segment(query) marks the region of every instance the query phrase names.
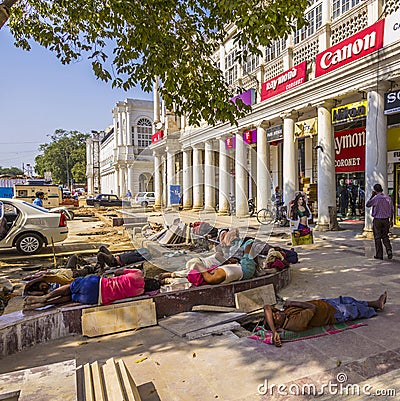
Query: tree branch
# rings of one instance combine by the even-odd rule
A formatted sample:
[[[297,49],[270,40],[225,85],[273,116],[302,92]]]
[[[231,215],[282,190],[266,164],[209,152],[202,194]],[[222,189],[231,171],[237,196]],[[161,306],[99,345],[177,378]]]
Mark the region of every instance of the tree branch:
[[[1,29],[8,19],[10,15],[10,8],[18,1],[16,0],[5,0],[4,2],[0,4],[0,29]]]

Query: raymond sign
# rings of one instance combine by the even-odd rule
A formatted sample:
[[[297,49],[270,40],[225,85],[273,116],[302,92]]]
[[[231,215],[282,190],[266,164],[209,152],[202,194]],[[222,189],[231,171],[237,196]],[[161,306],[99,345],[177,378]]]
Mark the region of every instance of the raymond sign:
[[[267,81],[262,84],[261,101],[263,101],[274,96],[284,92],[298,86],[302,84],[306,81],[307,64],[306,60],[285,72],[281,74],[274,78]]]
[[[365,153],[366,131],[365,127],[335,132],[335,172],[337,173],[356,172],[365,171]]]
[[[321,53],[317,54],[316,59],[316,66],[315,77],[317,77],[334,70],[340,67],[374,52],[383,47],[384,20],[380,20],[380,21],[337,44]]]
[[[295,133],[294,131],[295,138],[308,137],[306,136],[310,137],[316,134],[317,134],[318,125],[317,118],[316,117],[298,122],[295,123]]]
[[[152,140],[152,144],[156,143],[162,139],[163,139],[164,135],[163,130],[160,130],[156,132],[152,135],[151,140]]]
[[[332,109],[332,124],[335,125],[341,124],[366,118],[367,114],[367,110],[368,104],[367,100],[357,102],[338,107]]]

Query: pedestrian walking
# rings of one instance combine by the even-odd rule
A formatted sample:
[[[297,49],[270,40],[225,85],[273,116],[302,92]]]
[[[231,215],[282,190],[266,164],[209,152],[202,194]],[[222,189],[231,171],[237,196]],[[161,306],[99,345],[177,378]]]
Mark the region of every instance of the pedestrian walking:
[[[383,245],[385,246],[388,257],[388,259],[392,259],[393,255],[392,251],[392,247],[388,236],[390,227],[393,226],[393,214],[394,212],[392,200],[389,196],[383,193],[382,185],[378,184],[375,184],[372,192],[371,198],[366,202],[366,207],[372,207],[373,225],[373,233],[374,237],[376,254],[373,258],[383,260]]]
[[[35,195],[36,197],[34,201],[33,202],[34,205],[38,206],[43,207],[44,192],[40,191],[37,191]]]

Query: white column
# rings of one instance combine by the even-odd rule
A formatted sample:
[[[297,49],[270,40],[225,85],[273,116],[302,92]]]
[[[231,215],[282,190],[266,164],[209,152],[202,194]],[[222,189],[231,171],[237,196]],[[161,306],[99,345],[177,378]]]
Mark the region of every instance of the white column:
[[[118,142],[119,146],[123,146],[124,144],[123,132],[122,117],[122,113],[118,108],[118,137],[119,135]]]
[[[162,171],[163,191],[163,197],[162,202],[163,206],[166,206],[167,204],[168,195],[167,176],[167,166],[166,157],[164,154],[162,157]]]
[[[215,211],[215,171],[214,160],[213,141],[206,141],[205,144],[204,174],[204,189],[205,197],[204,195],[205,203],[205,210],[211,211]]]
[[[118,132],[119,128],[117,126],[118,119],[116,114],[114,113],[113,117],[113,121],[114,133],[113,132],[114,138],[114,147],[116,150],[119,144]]]
[[[223,215],[227,215],[229,210],[229,200],[230,184],[229,161],[224,137],[219,139],[219,140],[219,197],[218,201],[219,207],[219,214]]]
[[[154,209],[157,210],[161,209],[162,205],[162,200],[163,188],[162,183],[161,166],[162,162],[161,155],[155,152],[153,152],[154,160],[154,180],[155,200]]]
[[[268,166],[267,151],[267,143],[266,132],[264,128],[260,126],[257,129],[257,209],[259,210],[263,208],[266,208],[271,198],[271,182],[269,170]]]
[[[294,199],[294,194],[296,190],[297,186],[297,162],[295,145],[297,145],[294,140],[294,118],[286,116],[284,119],[283,128],[283,153],[284,157],[283,170],[283,192],[284,200],[285,204],[289,204],[290,200]]]
[[[159,81],[158,77],[155,77],[155,80],[153,86],[153,94],[154,114],[154,122],[156,123],[160,121],[160,104],[159,85]]]
[[[193,210],[199,210],[203,209],[203,175],[202,154],[202,150],[197,146],[193,148]]]
[[[127,106],[126,115],[126,143],[128,146],[132,146],[132,131],[130,115],[128,108]]]
[[[329,229],[330,216],[329,215],[329,206],[336,207],[335,163],[335,153],[334,138],[331,121],[331,109],[332,105],[328,103],[318,105],[318,146],[317,150],[318,170],[318,217],[316,229],[319,230],[324,231]]]
[[[120,182],[119,186],[120,188],[120,193],[118,194],[120,197],[124,197],[127,191],[126,185],[127,181],[127,170],[125,166],[120,168],[120,176],[119,174]]]
[[[115,169],[114,181],[114,185],[115,191],[114,193],[118,195],[120,191],[120,170],[117,166]]]
[[[135,190],[134,179],[134,175],[133,166],[129,165],[127,167],[127,187],[126,189],[131,191],[132,195],[134,195]],[[123,193],[124,197],[127,191]]]
[[[166,160],[167,166],[166,164],[167,172],[167,206],[169,207],[171,206],[170,201],[170,192],[169,194],[170,185],[175,185],[175,154],[174,150],[167,146],[166,151]]]
[[[191,153],[191,148],[187,148],[183,150],[183,187],[182,191],[183,197],[183,209],[186,210],[191,209],[193,204],[193,198],[192,193],[193,185]]]
[[[237,132],[235,136],[236,138],[235,161],[235,188],[236,210],[236,217],[244,217],[248,216],[248,207],[247,190],[248,186],[247,169],[246,170],[247,162],[247,154],[243,140],[243,136],[242,132]]]
[[[365,198],[368,200],[373,189],[373,185],[377,183],[381,184],[385,193],[387,190],[387,129],[386,118],[384,114],[384,103],[383,94],[371,89],[368,93],[368,112],[366,122],[365,177]],[[372,217],[370,208],[366,208],[364,231],[372,231]]]

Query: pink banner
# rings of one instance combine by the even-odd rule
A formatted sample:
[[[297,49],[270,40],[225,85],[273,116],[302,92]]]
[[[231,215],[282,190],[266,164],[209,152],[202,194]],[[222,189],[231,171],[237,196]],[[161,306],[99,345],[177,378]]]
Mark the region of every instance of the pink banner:
[[[307,64],[306,60],[291,69],[281,74],[274,78],[267,81],[262,84],[261,101],[263,101],[274,96],[289,90],[302,84],[306,81]]]

